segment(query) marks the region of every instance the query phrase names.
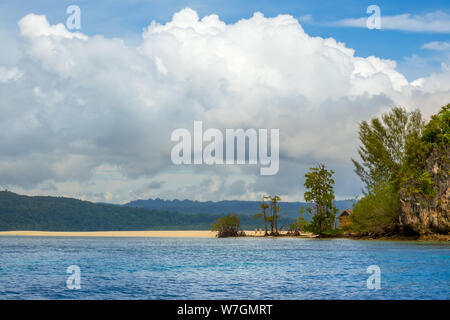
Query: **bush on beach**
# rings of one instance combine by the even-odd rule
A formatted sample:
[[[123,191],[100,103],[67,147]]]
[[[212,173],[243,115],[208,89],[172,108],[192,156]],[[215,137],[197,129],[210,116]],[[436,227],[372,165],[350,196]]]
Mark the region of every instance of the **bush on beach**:
[[[241,230],[240,225],[240,221],[239,217],[235,214],[234,214],[218,218],[216,223],[213,224],[213,231],[217,231],[218,232],[217,237],[232,237],[245,236],[245,233]]]

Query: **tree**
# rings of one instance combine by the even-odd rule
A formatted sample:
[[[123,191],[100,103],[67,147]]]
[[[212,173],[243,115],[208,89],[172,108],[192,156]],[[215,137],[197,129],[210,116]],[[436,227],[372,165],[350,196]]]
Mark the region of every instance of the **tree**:
[[[396,107],[379,118],[373,118],[368,122],[364,121],[360,124],[359,135],[361,144],[358,151],[362,162],[360,163],[352,159],[355,166],[355,171],[365,184],[364,197],[354,206],[349,229],[354,232],[375,235],[395,232],[401,210],[399,196],[399,192],[402,182],[408,174],[404,169],[404,163],[410,158],[411,150],[417,151],[424,127],[424,123],[420,111],[408,112],[404,108]],[[412,157],[416,159],[421,158],[420,162],[424,162],[423,157],[416,153]]]
[[[267,224],[269,221],[270,225],[270,235],[279,235],[278,223],[278,219],[280,218],[279,212],[280,208],[278,204],[281,199],[276,195],[272,197],[270,196],[263,196],[263,200],[260,206],[263,212],[264,213],[257,213],[252,217],[256,219],[262,218],[264,219],[265,227],[265,235],[268,235]],[[270,200],[270,206],[265,203],[266,198]],[[266,213],[266,211],[268,208],[270,212]]]
[[[298,236],[302,233],[301,232],[305,230],[309,225],[308,221],[304,218],[304,207],[301,207],[299,211],[300,215],[297,219],[296,222],[292,223],[289,227],[288,234],[296,236]]]
[[[304,184],[307,190],[304,194],[305,201],[312,204],[312,207],[307,208],[308,211],[314,215],[309,230],[317,234],[322,235],[326,232],[331,230],[334,223],[337,210],[334,206],[333,201],[335,197],[334,194],[334,181],[332,177],[335,171],[331,170],[327,170],[323,163],[309,169],[312,170],[305,175],[306,179]]]
[[[264,235],[268,235],[267,229],[267,225],[268,219],[267,220],[266,210],[270,207],[263,201],[267,198],[264,196],[261,204],[260,207],[262,211],[262,213],[257,213],[252,217],[256,219],[263,218],[265,227],[265,231]]]
[[[404,109],[400,107],[395,107],[389,112],[382,115],[381,119],[377,118],[372,118],[370,122],[362,121],[359,130],[359,137],[361,144],[358,150],[362,163],[352,159],[355,167],[355,172],[365,184],[366,188],[365,193],[372,193],[378,184],[390,181],[398,188],[399,176],[405,152],[406,142],[413,137],[420,137],[424,124],[420,111],[408,112]]]
[[[279,213],[280,209],[279,205],[278,207],[278,202],[282,199],[278,196],[276,195],[272,197],[270,197],[271,203],[270,202],[270,207],[272,226],[271,234],[274,235],[278,235],[279,233],[278,224],[278,220],[280,217]]]
[[[353,207],[353,212],[350,218],[351,224],[347,227],[352,231],[361,234],[373,236],[395,233],[396,232],[400,206],[397,193],[392,190],[393,186],[388,184],[384,185],[377,184],[376,188],[369,194],[360,199]]]
[[[428,198],[434,197],[437,188],[431,180],[431,174],[425,170],[426,162],[432,151],[440,149],[441,157],[445,157],[445,148],[449,148],[450,144],[450,104],[442,107],[439,113],[432,116],[430,121],[426,125],[423,130],[422,136],[410,136],[406,143],[405,150],[405,154],[402,169],[402,186],[409,184],[417,192]],[[414,183],[409,183],[414,180]]]
[[[270,221],[270,227],[271,231],[270,234],[273,235],[274,233],[274,223],[273,206],[272,197],[268,196],[264,196],[264,199],[266,199],[270,200],[269,216],[267,217],[266,218],[269,223]]]
[[[217,231],[218,232],[217,236],[220,237],[234,237],[239,236],[244,234],[240,231],[240,221],[239,217],[235,214],[234,214],[218,218],[216,223],[212,225],[212,227],[213,231]]]

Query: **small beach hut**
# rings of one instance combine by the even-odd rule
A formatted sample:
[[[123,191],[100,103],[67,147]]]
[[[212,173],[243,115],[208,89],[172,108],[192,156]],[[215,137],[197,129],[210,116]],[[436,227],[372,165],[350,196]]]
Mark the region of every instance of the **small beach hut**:
[[[349,224],[350,222],[350,216],[352,212],[352,210],[348,209],[344,209],[338,217],[338,223],[341,228]]]

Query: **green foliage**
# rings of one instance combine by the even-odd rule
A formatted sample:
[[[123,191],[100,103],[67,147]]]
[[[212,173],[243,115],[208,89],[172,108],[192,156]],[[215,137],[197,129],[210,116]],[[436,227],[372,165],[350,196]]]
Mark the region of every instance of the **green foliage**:
[[[258,213],[252,216],[255,219],[263,219],[265,228],[265,235],[269,235],[267,225],[270,224],[270,235],[279,235],[278,221],[282,217],[279,213],[281,209],[278,204],[281,199],[276,195],[272,197],[268,196],[263,196],[262,202],[260,206],[262,213]],[[266,199],[270,200],[270,206],[264,202]]]
[[[264,227],[265,233],[263,234],[267,235],[268,234],[268,230],[267,225],[269,221],[269,218],[266,211],[270,207],[265,202],[266,197],[264,195],[262,202],[260,206],[262,213],[256,214],[252,217],[255,219],[262,219],[264,223]]]
[[[436,194],[436,187],[433,183],[431,173],[425,171],[426,160],[430,155],[433,150],[450,145],[450,104],[443,107],[438,114],[433,116],[424,129],[422,136],[412,136],[407,141],[404,161],[402,167],[402,176],[401,183],[409,193],[418,193],[427,198],[433,198]],[[449,161],[449,159],[440,159],[444,161]]]
[[[423,132],[422,139],[423,142],[432,144],[437,145],[450,145],[450,104],[447,105],[442,107],[440,111],[437,115],[432,116],[431,120],[426,126]]]
[[[309,222],[305,219],[304,214],[304,207],[301,207],[299,212],[300,214],[296,221],[289,226],[288,233],[292,235],[299,236],[302,231],[306,231],[307,230],[309,226]]]
[[[240,232],[240,221],[239,217],[235,214],[232,214],[227,216],[218,218],[216,224],[215,222],[212,226],[212,230],[218,232],[217,236],[220,237],[235,237],[241,235]]]
[[[277,235],[279,234],[278,221],[280,217],[279,213],[281,209],[278,204],[281,199],[279,196],[276,195],[272,197],[266,197],[271,200],[270,201],[270,215],[267,219],[271,224],[271,235]]]
[[[397,228],[400,211],[399,191],[404,182],[413,176],[420,179],[419,187],[427,192],[434,189],[429,175],[423,172],[423,167],[430,150],[423,147],[422,138],[426,130],[420,111],[408,112],[404,108],[396,107],[379,118],[373,118],[369,122],[363,121],[360,126],[359,135],[361,145],[358,150],[362,163],[352,160],[355,166],[355,171],[366,185],[365,196],[356,203],[350,219],[351,223],[348,227],[353,232],[369,234],[391,233]]]
[[[342,236],[344,233],[345,232],[341,229],[337,228],[335,229],[329,229],[323,232],[322,236],[327,237],[327,236],[331,237]]]
[[[304,212],[305,207],[301,207],[299,211],[300,216],[297,219],[297,224],[300,228],[300,230],[305,230],[305,229],[309,224],[309,222],[305,219]]]
[[[335,217],[337,210],[333,203],[334,197],[334,180],[332,177],[335,171],[331,170],[327,170],[325,164],[320,164],[316,167],[309,168],[312,170],[305,175],[306,179],[304,184],[307,190],[304,194],[304,197],[307,202],[312,203],[312,206],[307,208],[307,211],[313,214],[312,223],[306,228],[310,231],[316,234],[323,235],[326,230],[331,230],[335,222]]]
[[[0,191],[0,230],[4,231],[11,230],[74,231],[96,231],[119,230],[197,230],[209,230],[216,219],[222,215],[216,214],[184,214],[176,212],[129,207],[117,205],[98,204],[70,198],[56,197],[29,197],[6,191]],[[242,216],[240,224],[250,228],[256,226],[250,216]]]
[[[421,114],[419,111],[409,113],[404,108],[396,107],[389,112],[382,115],[381,119],[377,118],[370,119],[370,122],[364,121],[360,124],[359,135],[361,145],[358,150],[359,155],[362,161],[361,163],[353,159],[352,160],[355,166],[355,172],[365,184],[367,193],[372,192],[377,184],[389,181],[398,186],[399,173],[403,162],[406,146],[406,142],[410,139],[420,137],[423,127],[423,122]]]
[[[391,233],[395,231],[399,214],[400,206],[397,192],[391,184],[385,184],[384,186],[376,185],[372,192],[366,195],[355,204],[351,215],[350,216],[350,225],[348,228],[354,233],[376,235],[380,234]]]
[[[296,222],[295,222],[290,225],[289,224],[288,230],[288,234],[291,235],[296,235],[296,236],[300,235],[301,229],[300,225]]]

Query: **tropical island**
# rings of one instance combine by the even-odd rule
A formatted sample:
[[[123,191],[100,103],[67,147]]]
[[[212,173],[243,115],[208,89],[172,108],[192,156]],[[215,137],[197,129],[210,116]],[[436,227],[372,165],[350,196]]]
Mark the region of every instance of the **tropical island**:
[[[329,170],[321,163],[314,167],[306,174],[304,199],[312,205],[305,209],[313,216],[309,223],[304,216],[305,207],[300,208],[298,220],[291,224],[287,233],[282,234],[278,228],[277,222],[280,217],[279,196],[264,196],[260,207],[262,212],[253,217],[264,221],[264,236],[298,236],[303,232],[309,232],[321,237],[343,236],[365,238],[400,237],[426,239],[449,240],[450,222],[450,104],[442,107],[439,113],[432,116],[430,121],[425,124],[420,111],[408,112],[404,108],[397,107],[377,118],[361,122],[359,129],[360,144],[358,151],[361,161],[353,160],[356,173],[364,183],[363,197],[356,202],[352,210],[345,209],[339,217],[340,226],[336,226],[336,215],[338,211],[334,204],[334,189],[333,170]],[[240,228],[239,218],[235,215],[219,218],[213,226],[219,237],[246,235]],[[264,200],[269,199],[269,206]]]
[[[260,203],[248,201],[226,201],[214,203],[203,203],[184,200],[168,202],[159,199],[152,201],[155,207],[148,206],[148,201],[139,200],[123,205],[96,203],[61,197],[32,197],[20,195],[7,191],[0,191],[0,234],[39,235],[51,235],[54,231],[61,235],[75,235],[110,236],[199,236],[237,237],[241,236],[276,237],[346,237],[368,239],[378,239],[391,238],[449,240],[450,222],[449,162],[450,156],[450,105],[444,106],[427,124],[419,111],[409,112],[397,106],[380,117],[361,122],[359,129],[360,145],[358,149],[360,160],[352,159],[356,172],[365,185],[362,198],[350,201],[335,200],[333,172],[323,162],[313,166],[305,176],[305,203],[283,203],[278,195],[265,195]],[[254,214],[242,214],[250,210]]]

